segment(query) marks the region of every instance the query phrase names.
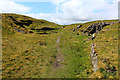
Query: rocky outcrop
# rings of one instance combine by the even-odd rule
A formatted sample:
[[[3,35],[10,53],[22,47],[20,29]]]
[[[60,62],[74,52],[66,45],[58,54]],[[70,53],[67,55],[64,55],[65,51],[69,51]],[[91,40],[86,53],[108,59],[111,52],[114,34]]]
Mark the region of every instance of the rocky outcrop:
[[[78,25],[76,31],[80,28],[82,27],[82,25]]]
[[[73,32],[76,32],[80,27],[81,29],[82,25],[78,25],[77,28],[78,29],[73,28]]]
[[[119,22],[120,21],[117,21],[108,23],[104,22],[99,22],[91,25],[86,28],[83,32],[84,33],[82,34],[87,33],[88,37],[89,36],[92,34],[97,33],[102,30],[105,26],[110,25],[112,25]]]
[[[31,23],[32,25],[32,21],[30,20],[23,20],[17,21],[13,16],[9,16],[13,21],[16,25],[18,25],[23,28],[26,28],[24,27],[26,26],[30,26]],[[24,25],[25,25],[25,26],[24,26]]]
[[[97,55],[94,49],[94,43],[91,43],[91,58],[92,66],[94,67],[94,71],[97,71],[98,70],[97,63],[98,62],[97,59]]]
[[[95,33],[91,35],[93,36],[89,38],[85,41],[93,40],[95,37]]]
[[[102,22],[98,23],[96,23],[89,26],[88,25],[88,29],[87,27],[83,32],[83,33],[87,33],[88,35],[89,36],[91,35],[89,34],[93,34],[97,32],[98,32],[104,28],[102,27],[108,26],[106,25],[110,25],[110,23]]]

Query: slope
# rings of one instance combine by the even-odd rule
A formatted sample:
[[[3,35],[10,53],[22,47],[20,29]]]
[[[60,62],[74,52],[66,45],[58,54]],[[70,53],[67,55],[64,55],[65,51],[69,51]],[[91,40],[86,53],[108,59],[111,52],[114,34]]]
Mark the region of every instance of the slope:
[[[103,27],[104,28],[99,31],[99,33],[93,32],[97,35],[96,36],[93,40],[89,39],[92,35],[91,33],[88,37],[89,30],[93,30],[95,29],[91,28],[90,29],[86,31],[86,30],[89,26],[94,24],[103,22],[108,23],[112,23],[118,21],[116,20],[106,20],[96,21],[85,23],[76,24],[68,25],[59,25],[43,20],[39,20],[28,17],[23,15],[11,14],[4,14],[2,15],[3,19],[2,23],[3,32],[2,43],[3,66],[2,64],[3,72],[3,78],[92,78],[90,77],[95,78],[95,77],[102,78],[107,78],[112,77],[117,78],[117,71],[118,71],[116,62],[118,61],[117,58],[117,49],[116,45],[118,44],[117,40],[117,27],[118,27],[117,23],[115,23],[111,25],[107,25]],[[95,72],[92,65],[90,55],[91,43],[93,43],[96,45],[95,48],[97,53],[98,61],[98,70]],[[111,49],[113,53],[111,53],[110,49]],[[100,66],[104,64],[106,66]],[[109,57],[111,57],[112,55],[113,59]],[[109,61],[110,63],[108,67],[108,65]],[[83,26],[78,26],[78,25],[82,25]],[[106,45],[106,49],[104,48]]]

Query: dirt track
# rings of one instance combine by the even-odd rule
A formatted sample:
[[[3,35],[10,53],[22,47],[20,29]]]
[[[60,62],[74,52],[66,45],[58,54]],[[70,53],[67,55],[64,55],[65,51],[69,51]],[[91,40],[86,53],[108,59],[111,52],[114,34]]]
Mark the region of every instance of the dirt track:
[[[56,46],[57,50],[57,55],[55,60],[53,64],[54,65],[54,69],[60,66],[60,63],[63,58],[62,57],[61,52],[60,54],[60,49],[59,44],[61,37],[59,37],[56,42],[57,44],[57,48]]]

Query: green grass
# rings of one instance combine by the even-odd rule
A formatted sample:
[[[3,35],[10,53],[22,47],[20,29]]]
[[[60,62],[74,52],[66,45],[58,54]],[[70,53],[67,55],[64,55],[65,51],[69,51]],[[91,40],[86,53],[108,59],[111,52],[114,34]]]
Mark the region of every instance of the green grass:
[[[39,20],[29,17],[21,15],[13,14],[3,14],[3,22],[2,27],[3,32],[2,40],[3,42],[2,47],[2,56],[3,64],[2,62],[3,74],[3,78],[92,78],[99,77],[97,78],[103,77],[101,78],[117,77],[117,75],[114,71],[114,73],[108,73],[106,69],[110,67],[112,70],[112,65],[113,67],[114,65],[118,72],[117,65],[117,47],[116,45],[118,44],[117,39],[118,35],[117,34],[117,24],[115,24],[111,26],[107,26],[97,34],[96,38],[93,40],[88,41],[84,42],[86,40],[90,37],[83,34],[82,34],[81,30],[85,30],[88,26],[94,23],[100,22],[104,21],[96,21],[85,23],[67,25],[66,24],[64,29],[60,28],[64,25],[59,25],[54,23],[43,20]],[[97,52],[98,56],[98,66],[99,70],[97,72],[93,72],[93,68],[91,64],[90,54],[91,44],[93,42],[97,45],[95,48]],[[58,33],[54,33],[50,30],[46,31],[42,30],[41,32],[51,33],[49,34],[39,34],[38,35],[36,31],[31,30],[34,26],[35,29],[39,29],[44,27],[57,28],[59,29],[53,31],[57,32]],[[29,26],[23,25],[26,28],[22,28],[13,21],[9,16],[10,16],[14,17],[19,23],[21,20],[28,21],[26,20],[30,20],[33,22]],[[62,59],[60,63],[60,66],[55,68],[54,63],[58,54],[57,47],[59,43],[59,46],[60,52]],[[73,33],[73,28],[77,28],[77,25],[83,25],[78,31],[74,32]],[[14,30],[14,28],[16,28],[24,31],[27,33],[21,33]],[[102,63],[103,59],[109,59],[107,63]],[[117,20],[115,20],[105,20],[104,22],[113,22]],[[61,42],[57,43],[58,38],[61,37],[60,41]],[[30,30],[34,32],[33,33],[29,33]],[[110,65],[107,64],[111,61]],[[106,29],[109,28],[110,30]],[[104,33],[101,32],[104,31]]]

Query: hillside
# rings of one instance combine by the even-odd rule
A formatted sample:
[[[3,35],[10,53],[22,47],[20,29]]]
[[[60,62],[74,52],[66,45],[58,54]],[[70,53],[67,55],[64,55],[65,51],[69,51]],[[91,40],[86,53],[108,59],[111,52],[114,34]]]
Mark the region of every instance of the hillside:
[[[48,21],[35,19],[27,16],[15,14],[2,14],[2,58],[3,62],[2,63],[2,67],[3,71],[2,72],[3,78],[118,78],[118,24],[118,20],[106,20],[94,21],[85,23],[66,25],[59,25]]]
[[[3,29],[5,29],[6,31],[6,29],[12,32],[18,32],[27,34],[28,33],[40,33],[38,34],[43,33],[44,33],[44,31],[42,30],[46,30],[45,29],[49,31],[46,31],[45,33],[49,33],[50,31],[49,30],[54,30],[58,29],[58,25],[54,23],[46,21],[47,20],[38,20],[27,16],[15,14],[3,14],[2,17]]]

